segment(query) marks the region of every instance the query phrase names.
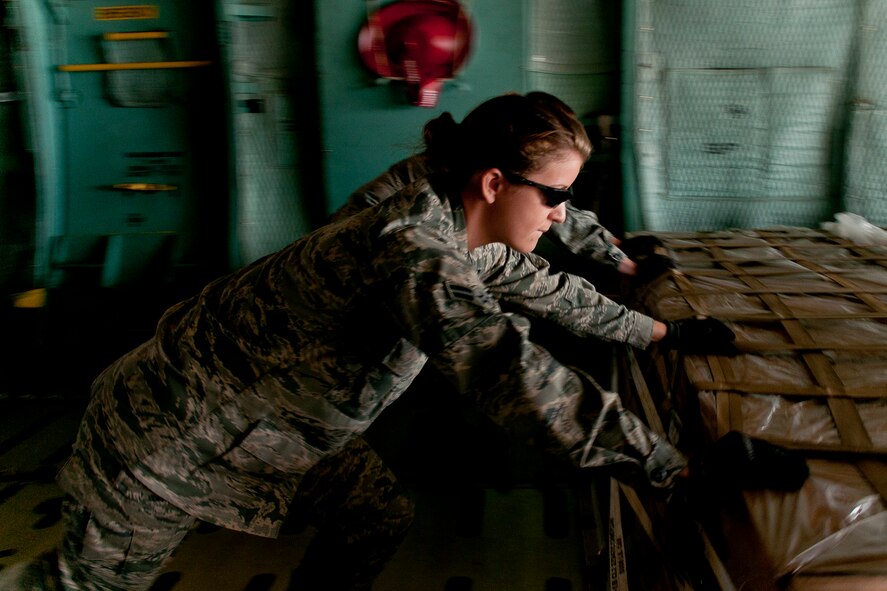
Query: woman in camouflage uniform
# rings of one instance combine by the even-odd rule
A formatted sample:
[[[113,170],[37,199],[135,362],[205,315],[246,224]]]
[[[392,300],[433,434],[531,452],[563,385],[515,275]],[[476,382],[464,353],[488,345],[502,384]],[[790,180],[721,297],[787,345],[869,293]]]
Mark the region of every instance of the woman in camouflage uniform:
[[[620,273],[626,275],[635,275],[638,265],[625,254],[618,246],[620,242],[599,222],[596,213],[572,206],[570,202],[565,202],[566,214],[563,222],[553,225],[547,235],[567,251],[593,263],[613,267]],[[332,221],[337,221],[353,215],[390,197],[408,185],[430,173],[430,165],[427,154],[423,152],[409,157],[393,165],[383,174],[360,187],[351,194],[346,202],[332,217]]]
[[[581,467],[623,462],[636,465],[654,486],[668,486],[686,461],[621,408],[617,395],[605,392],[528,340],[529,318],[545,318],[578,335],[620,341],[642,348],[666,335],[667,326],[610,301],[579,276],[550,273],[546,262],[530,253],[542,233],[565,220],[567,192],[591,150],[584,129],[564,103],[544,93],[499,96],[479,106],[458,125],[446,114],[426,127],[427,153],[437,173],[416,180],[382,203],[325,227],[219,281],[165,312],[152,339],[115,362],[98,377],[72,455],[59,477],[68,496],[64,504],[66,535],[57,555],[6,574],[6,589],[147,590],[163,564],[198,519],[253,534],[275,537],[291,505],[319,529],[295,576],[294,589],[367,589],[397,548],[412,518],[412,508],[392,475],[360,436],[385,407],[402,394],[427,361],[431,363],[465,396],[499,424],[519,431],[529,424],[544,426],[553,441]]]

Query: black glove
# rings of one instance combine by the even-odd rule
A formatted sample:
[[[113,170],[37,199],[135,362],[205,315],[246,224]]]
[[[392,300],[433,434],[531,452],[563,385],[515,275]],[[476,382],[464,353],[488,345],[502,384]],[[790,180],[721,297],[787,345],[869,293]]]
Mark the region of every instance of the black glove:
[[[655,236],[651,235],[641,235],[629,238],[620,241],[619,248],[628,255],[633,257],[654,254],[665,254],[665,248],[663,242]]]
[[[638,265],[637,277],[640,281],[648,282],[658,277],[675,266],[668,254],[668,251],[660,239],[651,235],[641,235],[624,240],[619,246],[620,250]]]
[[[664,346],[689,353],[731,355],[739,353],[734,344],[735,338],[735,333],[722,322],[713,318],[690,318],[676,321],[666,321],[667,333],[660,343]]]
[[[731,431],[719,439],[698,461],[691,463],[691,474],[704,480],[708,487],[740,489],[770,489],[786,491],[798,490],[809,476],[809,468],[803,456],[799,453],[776,445],[763,440],[750,437],[737,431]]]

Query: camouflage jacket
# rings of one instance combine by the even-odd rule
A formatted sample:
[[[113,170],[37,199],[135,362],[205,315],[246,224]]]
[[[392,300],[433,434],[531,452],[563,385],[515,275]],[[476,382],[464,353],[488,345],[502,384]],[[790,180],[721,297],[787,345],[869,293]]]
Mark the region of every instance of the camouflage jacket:
[[[595,213],[575,207],[568,202],[566,220],[562,223],[553,225],[546,235],[555,242],[560,244],[572,253],[605,265],[616,267],[627,257],[612,241],[613,236],[605,227],[600,224]],[[388,171],[354,191],[343,206],[333,216],[332,220],[340,220],[385,200],[407,185],[428,174],[429,170],[425,158],[421,153],[405,159],[393,165]]]
[[[102,502],[95,489],[113,485],[115,471],[122,465],[153,492],[201,520],[261,535],[276,536],[302,475],[320,459],[364,431],[380,412],[402,394],[429,358],[463,395],[471,396],[481,410],[506,427],[534,422],[542,425],[582,465],[594,465],[594,437],[578,422],[578,406],[585,386],[581,377],[528,340],[529,323],[524,315],[504,312],[499,302],[507,301],[533,315],[547,316],[577,334],[598,336],[646,347],[651,337],[653,320],[606,299],[579,277],[548,273],[544,260],[501,247],[487,249],[479,260],[468,253],[463,209],[423,179],[375,207],[317,230],[289,246],[205,287],[200,294],[169,309],[160,321],[154,338],[114,363],[98,378],[71,458],[60,475],[62,487],[86,504]],[[620,451],[600,461],[638,461],[650,475],[664,464],[647,465],[644,458],[656,456],[647,437],[628,446],[603,426],[604,440],[619,441]]]

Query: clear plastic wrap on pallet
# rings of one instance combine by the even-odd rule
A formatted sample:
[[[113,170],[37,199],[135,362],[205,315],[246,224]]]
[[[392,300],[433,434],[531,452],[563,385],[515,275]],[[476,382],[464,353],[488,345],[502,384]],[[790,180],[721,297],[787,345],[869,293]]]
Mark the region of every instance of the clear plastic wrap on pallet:
[[[746,490],[741,493],[749,527],[739,529],[746,537],[726,541],[731,549],[755,543],[761,564],[738,565],[736,583],[747,588],[775,588],[776,583],[793,590],[887,589],[887,322],[887,248],[879,243],[861,244],[827,231],[789,227],[690,234],[658,234],[675,262],[675,270],[641,289],[638,303],[654,317],[672,320],[705,314],[725,321],[735,332],[740,353],[734,356],[688,355],[677,357],[661,351],[660,363],[651,363],[646,379],[659,382],[661,391],[695,403],[681,407],[682,412],[696,412],[699,417],[681,417],[685,425],[695,420],[708,442],[734,429],[800,451],[806,456],[811,475],[799,491]],[[768,572],[767,583],[761,583],[754,572]]]

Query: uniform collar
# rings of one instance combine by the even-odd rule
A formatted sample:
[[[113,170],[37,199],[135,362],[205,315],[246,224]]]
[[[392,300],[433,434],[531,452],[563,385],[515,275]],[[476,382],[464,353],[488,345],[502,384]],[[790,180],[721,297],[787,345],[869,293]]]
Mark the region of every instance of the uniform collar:
[[[448,205],[452,215],[453,228],[454,234],[459,242],[464,246],[467,252],[467,227],[465,211],[460,191],[451,187],[451,185],[443,175],[431,173],[428,177],[428,182],[432,189],[439,197],[442,204]]]

